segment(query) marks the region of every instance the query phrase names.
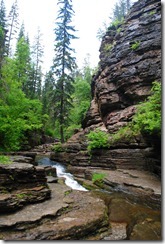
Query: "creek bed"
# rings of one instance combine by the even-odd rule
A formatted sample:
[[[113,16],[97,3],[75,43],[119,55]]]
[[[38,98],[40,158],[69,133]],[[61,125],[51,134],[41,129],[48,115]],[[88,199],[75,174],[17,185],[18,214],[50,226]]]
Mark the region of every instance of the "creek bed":
[[[108,208],[108,213],[110,228],[110,234],[102,239],[105,240],[161,240],[161,218],[160,201],[155,200],[155,204],[151,204],[150,199],[143,195],[141,196],[125,190],[125,188],[117,187],[108,191],[109,190],[104,190],[99,187],[95,186],[92,191],[94,195],[104,200],[105,203]],[[88,191],[83,185],[83,178],[79,181],[76,177],[76,181],[73,175],[67,171],[65,166],[60,163],[52,161],[48,158],[43,158],[38,161],[39,165],[51,166],[56,168],[57,173],[57,177],[64,179],[66,185],[75,190],[84,191]]]

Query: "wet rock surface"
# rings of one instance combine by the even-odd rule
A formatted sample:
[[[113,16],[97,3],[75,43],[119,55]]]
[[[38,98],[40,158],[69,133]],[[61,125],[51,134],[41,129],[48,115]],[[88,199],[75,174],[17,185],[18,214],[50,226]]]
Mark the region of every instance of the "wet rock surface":
[[[131,170],[112,170],[100,168],[95,168],[77,167],[69,166],[68,171],[77,176],[77,180],[85,187],[91,190],[87,192],[74,190],[64,184],[64,180],[56,178],[56,170],[47,165],[41,165],[36,167],[30,164],[22,163],[13,163],[0,168],[14,176],[17,175],[18,178],[10,191],[0,194],[0,202],[2,211],[0,217],[0,238],[4,240],[161,240],[161,218],[160,214],[161,194],[161,184],[159,179],[151,173],[145,171]],[[39,179],[31,182],[31,179],[36,178],[36,171],[40,172],[41,177],[44,171],[44,185],[40,186]],[[92,175],[95,173],[102,173],[106,176],[100,181],[92,182]],[[18,177],[20,174],[26,176],[28,171],[31,176],[30,179],[25,177],[23,181]],[[22,182],[20,189],[18,183]],[[54,176],[49,175],[50,173]]]
[[[21,208],[25,205],[36,202],[43,201],[49,198],[51,193],[48,187],[47,182],[45,171],[42,167],[36,167],[31,164],[19,162],[13,162],[8,164],[0,164],[0,213],[12,212]]]
[[[129,194],[131,194],[138,199],[139,198],[144,202],[148,203],[151,207],[155,207],[156,205],[158,209],[160,209],[161,203],[161,182],[159,178],[155,175],[148,171],[119,169],[120,170],[110,170],[101,168],[97,168],[73,167],[69,167],[69,171],[76,176],[78,180],[88,188],[88,183],[89,185],[89,189],[93,188],[94,190],[95,186],[97,186],[102,189],[106,190],[110,192],[118,191],[119,192],[125,192]],[[93,176],[94,173],[98,174],[102,174],[105,176],[99,181],[95,181],[95,185],[91,183]]]
[[[98,234],[106,232],[108,228],[107,208],[104,203],[104,201],[99,198],[94,197],[90,192],[85,192],[73,191],[68,187],[62,184],[50,184],[50,188],[52,193],[51,199],[46,201],[42,203],[38,203],[34,205],[27,206],[23,209],[14,214],[0,216],[0,225],[1,239],[6,240],[74,240],[87,239]]]

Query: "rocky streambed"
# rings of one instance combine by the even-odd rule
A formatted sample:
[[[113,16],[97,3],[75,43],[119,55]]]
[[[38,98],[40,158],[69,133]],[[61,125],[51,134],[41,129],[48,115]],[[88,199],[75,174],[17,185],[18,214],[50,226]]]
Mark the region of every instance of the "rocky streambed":
[[[51,166],[56,163],[51,161],[52,165],[41,165],[35,166],[31,157],[23,156],[15,156],[13,163],[8,165],[0,165],[1,178],[0,183],[1,188],[0,199],[1,212],[0,215],[0,239],[5,240],[102,240],[161,240],[161,216],[160,205],[161,187],[160,180],[155,176],[148,172],[116,170],[115,171],[97,168],[69,167],[67,169],[82,186],[89,190],[88,191],[80,190],[74,190],[65,184],[66,177],[57,177],[55,167]],[[100,181],[92,181],[92,173],[104,173],[105,177]],[[25,161],[23,163],[23,157],[25,157]]]

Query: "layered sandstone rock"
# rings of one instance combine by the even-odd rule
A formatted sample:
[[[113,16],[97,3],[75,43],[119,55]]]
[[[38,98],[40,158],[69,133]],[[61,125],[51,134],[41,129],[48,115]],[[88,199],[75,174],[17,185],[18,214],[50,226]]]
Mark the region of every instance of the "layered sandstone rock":
[[[100,49],[100,58],[99,69],[93,79],[92,84],[93,101],[92,102],[83,125],[84,128],[93,124],[100,123],[102,120],[109,132],[113,133],[120,127],[129,122],[136,109],[136,104],[144,100],[150,93],[151,86],[153,81],[160,81],[161,77],[161,2],[158,0],[143,0],[135,3],[130,12],[124,21],[124,23],[116,27],[112,26],[108,30],[102,41]]]
[[[150,93],[153,81],[161,81],[161,4],[160,0],[144,0],[134,3],[128,15],[125,19],[123,23],[116,27],[111,25],[103,38],[100,49],[100,61],[98,71],[94,76],[92,82],[92,99],[91,104],[82,125],[83,129],[73,136],[68,141],[63,147],[63,152],[53,153],[51,158],[55,160],[70,163],[71,165],[84,166],[97,166],[117,169],[120,166],[124,168],[148,169],[160,175],[160,142],[150,140],[147,140],[140,135],[135,138],[120,141],[115,145],[110,148],[107,152],[98,150],[92,153],[92,158],[87,151],[87,140],[86,135],[92,130],[96,128],[113,134],[132,120],[132,116],[136,113],[136,107],[138,103],[144,101]],[[118,152],[115,156],[115,161],[112,155],[117,148]],[[155,153],[153,146],[155,142],[157,143],[157,148]]]
[[[107,235],[109,224],[108,226],[108,221],[107,208],[104,201],[88,192],[71,191],[71,189],[65,185],[61,184],[50,184],[50,188],[52,193],[52,198],[49,200],[42,203],[38,203],[31,205],[27,206],[23,209],[9,215],[0,216],[0,225],[1,239],[6,240],[12,240],[16,241],[20,240],[24,241],[41,240],[90,240],[90,238],[96,238],[93,240],[100,240],[105,235]]]
[[[17,162],[13,162],[9,164],[0,164],[0,214],[10,212],[12,212],[21,208],[25,205],[38,202],[43,201],[50,198],[51,192],[49,188],[48,188],[46,176],[44,168],[40,167],[36,167],[30,164],[26,163]]]

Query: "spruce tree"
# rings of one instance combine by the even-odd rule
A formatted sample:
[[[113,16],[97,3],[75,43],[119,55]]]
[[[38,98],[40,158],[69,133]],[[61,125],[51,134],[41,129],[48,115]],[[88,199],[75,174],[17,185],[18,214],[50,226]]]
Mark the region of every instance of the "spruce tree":
[[[55,57],[53,63],[53,70],[55,78],[55,90],[53,99],[54,103],[54,115],[60,126],[59,130],[60,134],[61,142],[63,143],[65,139],[64,132],[64,128],[68,122],[68,113],[71,106],[71,95],[73,91],[73,81],[74,81],[72,73],[75,69],[76,65],[75,61],[75,57],[73,55],[75,51],[71,47],[71,41],[77,37],[73,34],[75,33],[75,28],[71,24],[74,13],[71,0],[58,0],[59,9],[58,14],[55,31]]]
[[[1,73],[2,65],[3,63],[6,50],[6,36],[7,32],[6,25],[6,11],[5,7],[4,2],[5,1],[1,0],[0,5],[0,77],[2,72]]]
[[[11,42],[16,35],[18,31],[19,25],[18,18],[19,16],[18,11],[18,7],[17,0],[15,0],[15,2],[13,4],[9,13],[8,20],[8,31],[7,48],[7,55],[11,55]]]
[[[42,34],[39,28],[38,27],[37,33],[35,37],[34,44],[32,47],[32,51],[33,69],[33,84],[34,94],[35,98],[41,98],[41,88],[42,76],[43,76],[42,72],[42,68],[41,66],[43,62],[43,56],[44,50],[43,52],[42,38]]]
[[[118,0],[118,3],[117,1],[114,7],[113,14],[112,21],[117,21],[115,20],[121,21],[122,21],[122,20],[126,15],[132,4],[132,1],[130,0]]]
[[[17,41],[16,47],[15,58],[15,77],[22,87],[22,91],[26,94],[27,97],[31,98],[31,91],[32,93],[31,86],[31,82],[30,78],[31,66],[30,47],[29,42],[26,40],[29,38],[25,37],[24,31],[24,27],[23,24],[20,30],[19,37]]]

